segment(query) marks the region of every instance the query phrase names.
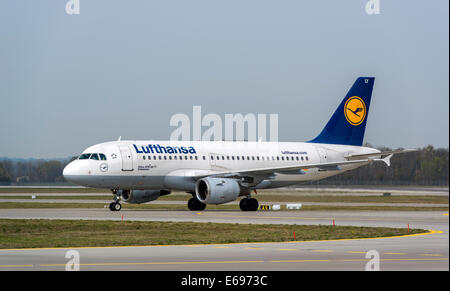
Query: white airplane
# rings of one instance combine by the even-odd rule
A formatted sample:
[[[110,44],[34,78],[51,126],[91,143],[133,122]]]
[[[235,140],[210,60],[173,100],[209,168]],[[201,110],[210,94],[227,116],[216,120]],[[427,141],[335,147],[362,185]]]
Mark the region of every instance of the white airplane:
[[[389,167],[392,155],[415,150],[398,150],[385,152],[362,146],[374,81],[374,77],[359,77],[339,106],[321,133],[313,140],[301,143],[291,142],[178,141],[114,141],[97,144],[88,148],[75,160],[66,166],[63,172],[65,179],[73,183],[89,187],[112,189],[113,201],[110,205],[111,211],[119,211],[121,207],[120,201],[131,203],[143,203],[155,200],[164,195],[170,194],[172,190],[185,191],[193,196],[187,203],[190,210],[204,210],[207,204],[221,204],[233,201],[242,196],[239,207],[244,211],[257,211],[259,202],[251,196],[252,191],[293,185],[303,182],[322,179],[378,161],[384,162]]]

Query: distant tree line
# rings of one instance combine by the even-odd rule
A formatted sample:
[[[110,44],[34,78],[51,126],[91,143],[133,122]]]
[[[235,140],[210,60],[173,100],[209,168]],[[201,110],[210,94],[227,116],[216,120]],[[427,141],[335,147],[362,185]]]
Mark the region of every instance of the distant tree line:
[[[444,186],[449,184],[449,150],[441,148],[436,149],[432,146],[428,146],[415,152],[394,155],[391,161],[391,166],[387,167],[384,163],[378,162],[322,180],[309,183],[317,185],[401,185],[415,185]],[[73,158],[69,158],[66,160],[16,160],[6,159],[0,160],[0,185],[52,184],[62,184],[67,183],[62,176],[62,172],[64,168]],[[378,149],[386,151],[392,149],[386,148],[380,148]]]
[[[0,160],[0,185],[15,185],[38,184],[65,184],[67,183],[63,177],[62,172],[65,166],[73,159],[68,158],[67,160],[47,160],[25,159],[15,160],[17,159],[6,159]]]
[[[394,155],[391,159],[391,166],[389,167],[381,162],[375,162],[348,172],[311,183],[317,185],[350,185],[354,184],[359,185],[415,185],[438,186],[445,186],[449,184],[449,150],[441,148],[436,149],[431,145],[414,152]],[[384,151],[393,150],[389,148],[383,147],[378,149]],[[368,143],[366,146],[372,147]]]

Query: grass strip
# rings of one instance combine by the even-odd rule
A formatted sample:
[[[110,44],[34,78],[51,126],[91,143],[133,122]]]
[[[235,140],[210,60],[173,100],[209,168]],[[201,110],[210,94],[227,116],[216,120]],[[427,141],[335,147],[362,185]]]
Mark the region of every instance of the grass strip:
[[[273,202],[313,202],[334,203],[338,202],[345,203],[411,203],[438,204],[449,204],[449,196],[429,196],[425,195],[421,196],[405,196],[407,195],[385,197],[383,196],[364,196],[342,195],[315,196],[307,195],[286,195],[280,194],[276,195],[268,194],[258,194],[256,197],[260,203]],[[37,194],[35,199],[61,199],[84,200],[111,200],[112,196],[87,195],[83,196],[71,195],[74,193],[69,193],[56,196],[41,196]],[[164,201],[186,201],[192,197],[190,194],[177,194],[173,194],[161,197],[157,200]],[[0,199],[32,199],[31,196],[5,196],[0,194]]]
[[[111,193],[111,191],[107,189],[87,188],[80,188],[75,187],[73,188],[44,188],[36,187],[38,188],[26,187],[27,188],[3,187],[5,188],[0,188],[0,193],[28,193],[32,194],[37,193]]]
[[[449,207],[421,207],[399,206],[346,206],[308,205],[304,205],[301,210],[286,210],[289,211],[449,211]],[[109,203],[52,203],[30,202],[0,202],[0,209],[28,209],[51,208],[103,208],[108,207]],[[188,210],[187,205],[179,204],[164,204],[151,203],[147,204],[122,204],[122,209],[135,210]],[[240,210],[239,206],[235,204],[227,204],[223,205],[207,205],[206,210]],[[284,205],[281,211],[285,211]]]
[[[407,229],[399,228],[336,226],[308,225],[259,225],[215,223],[119,221],[95,221],[73,220],[46,220],[0,219],[0,249],[21,248],[85,247],[104,246],[170,245],[205,244],[264,242],[277,242],[292,241],[294,231],[297,241],[347,239],[396,236],[427,232],[422,229],[413,229],[408,233]]]

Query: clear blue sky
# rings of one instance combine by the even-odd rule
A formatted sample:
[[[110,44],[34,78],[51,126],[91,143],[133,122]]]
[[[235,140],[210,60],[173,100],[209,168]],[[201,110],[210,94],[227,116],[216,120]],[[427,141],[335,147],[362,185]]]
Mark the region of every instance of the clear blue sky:
[[[66,0],[6,0],[0,2],[0,156],[48,158],[76,155],[89,145],[114,139],[168,139],[174,128],[169,126],[170,117],[176,113],[192,114],[192,105],[201,105],[204,113],[216,113],[222,116],[226,113],[279,113],[279,141],[303,141],[315,137],[324,126],[357,76],[376,76],[376,82],[364,140],[376,146],[403,147],[421,147],[430,144],[439,147],[449,147],[449,1],[380,0],[381,15],[367,15],[364,8],[366,0],[327,1],[271,0],[164,0],[144,1],[80,0],[80,15],[66,15]]]

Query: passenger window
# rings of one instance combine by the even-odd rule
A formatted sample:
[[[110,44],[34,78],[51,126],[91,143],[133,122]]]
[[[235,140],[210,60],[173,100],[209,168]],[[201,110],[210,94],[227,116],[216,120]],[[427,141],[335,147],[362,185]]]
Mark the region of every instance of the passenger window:
[[[146,160],[146,156],[143,156],[143,160]]]
[[[195,156],[195,160],[198,160],[198,156]]]
[[[306,158],[307,162],[309,160],[307,155]]]
[[[289,157],[286,157],[286,160],[289,160]]]
[[[95,153],[91,155],[90,159],[97,160],[99,160],[99,158],[97,154]]]

